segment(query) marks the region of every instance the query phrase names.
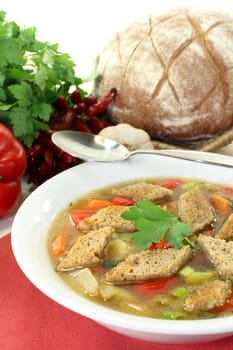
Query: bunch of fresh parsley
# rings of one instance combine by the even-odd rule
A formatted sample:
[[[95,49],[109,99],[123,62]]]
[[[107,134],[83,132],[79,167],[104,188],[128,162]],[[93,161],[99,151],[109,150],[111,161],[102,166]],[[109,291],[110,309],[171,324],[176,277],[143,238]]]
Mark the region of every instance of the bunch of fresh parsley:
[[[158,205],[156,205],[152,202],[148,200],[140,201],[135,205],[131,207],[121,215],[124,219],[133,221],[134,225],[137,230],[137,232],[133,234],[132,238],[135,246],[138,250],[143,250],[150,247],[152,243],[156,243],[165,238],[170,245],[178,249],[182,248],[186,244],[185,237],[190,235],[190,230],[189,226],[183,222],[179,221],[177,217],[171,214]]]
[[[58,44],[51,44],[48,42],[41,42],[36,39],[36,31],[35,27],[22,29],[14,22],[7,22],[5,19],[6,13],[0,10],[0,122],[2,122],[12,129],[15,136],[18,137],[25,146],[30,147],[37,136],[37,131],[47,129],[49,120],[53,109],[53,103],[60,94],[68,97],[69,88],[73,86],[77,89],[85,96],[85,92],[79,86],[83,81],[75,76],[75,65],[68,54],[58,52]]]

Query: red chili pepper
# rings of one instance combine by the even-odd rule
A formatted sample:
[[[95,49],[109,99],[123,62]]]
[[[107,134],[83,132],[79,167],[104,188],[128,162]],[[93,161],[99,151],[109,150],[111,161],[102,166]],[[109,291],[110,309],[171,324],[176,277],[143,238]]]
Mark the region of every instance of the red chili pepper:
[[[79,103],[81,100],[81,95],[80,91],[76,90],[72,92],[71,95],[71,101],[75,104]]]
[[[10,215],[16,207],[20,199],[21,193],[21,178],[26,171],[27,163],[27,155],[24,146],[15,138],[10,130],[4,125],[0,123],[0,218]]]
[[[104,95],[98,98],[96,102],[87,107],[86,113],[89,117],[93,117],[105,111],[116,95],[117,91],[114,87],[111,91]]]
[[[72,128],[75,130],[84,132],[91,133],[92,131],[88,125],[87,122],[82,119],[78,117],[74,118],[74,119],[72,123]]]

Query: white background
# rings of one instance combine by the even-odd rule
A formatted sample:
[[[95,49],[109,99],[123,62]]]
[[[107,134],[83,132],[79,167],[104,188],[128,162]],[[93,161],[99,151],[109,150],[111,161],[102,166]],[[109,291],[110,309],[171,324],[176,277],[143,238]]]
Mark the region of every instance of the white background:
[[[37,39],[43,41],[48,41],[52,43],[59,43],[59,50],[65,53],[69,53],[76,66],[76,75],[83,78],[91,74],[93,61],[96,56],[109,38],[115,33],[135,21],[153,13],[161,12],[161,10],[178,7],[201,7],[215,9],[233,13],[233,5],[230,0],[220,0],[216,1],[200,0],[118,0],[66,0],[62,1],[56,0],[0,0],[0,10],[6,11],[6,20],[10,21],[14,21],[21,27],[28,27],[35,26],[37,29]],[[12,217],[0,221],[0,237],[10,231],[12,221]],[[221,152],[228,154],[228,150]]]
[[[0,9],[6,11],[7,15],[6,19],[15,21],[21,26],[35,26],[37,29],[37,38],[42,41],[46,40],[52,43],[59,43],[59,50],[70,54],[77,67],[76,70],[77,75],[83,78],[91,73],[93,57],[100,51],[106,41],[116,32],[122,29],[134,21],[142,18],[149,14],[158,12],[164,9],[178,7],[203,7],[219,9],[233,12],[233,7],[230,0],[220,0],[216,1],[200,0],[116,0],[66,0],[62,1],[56,0],[0,0]]]

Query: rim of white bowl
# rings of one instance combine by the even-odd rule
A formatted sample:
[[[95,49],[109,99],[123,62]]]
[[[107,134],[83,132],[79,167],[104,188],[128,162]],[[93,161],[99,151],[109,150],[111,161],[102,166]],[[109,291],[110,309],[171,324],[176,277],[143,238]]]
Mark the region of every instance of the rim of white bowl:
[[[71,296],[75,294],[75,300],[64,298],[58,289],[51,290],[47,285],[43,285],[44,281],[34,275],[33,269],[25,263],[24,258],[20,249],[20,236],[15,233],[21,213],[30,200],[36,195],[38,191],[46,190],[47,185],[54,181],[55,177],[49,180],[41,186],[38,187],[23,203],[16,214],[12,227],[12,231],[11,240],[13,252],[16,260],[21,269],[26,276],[40,291],[53,300],[72,311],[89,318],[97,322],[114,327],[118,327],[129,330],[140,331],[150,334],[154,333],[176,335],[189,335],[224,334],[229,334],[233,333],[233,316],[222,317],[213,319],[195,320],[169,320],[149,318],[125,313],[99,305],[79,295],[63,283],[62,288]],[[57,175],[57,179],[64,176],[64,173],[72,172],[74,168],[81,167],[88,167],[90,163],[83,163],[77,166]],[[128,160],[123,162],[130,162]]]

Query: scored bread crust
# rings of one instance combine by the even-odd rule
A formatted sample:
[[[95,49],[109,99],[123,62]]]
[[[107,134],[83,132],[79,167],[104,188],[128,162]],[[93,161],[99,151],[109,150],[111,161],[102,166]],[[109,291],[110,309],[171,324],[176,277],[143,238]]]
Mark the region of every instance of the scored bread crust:
[[[193,139],[216,135],[231,127],[233,120],[233,18],[227,14],[205,10],[189,9],[179,9],[152,16],[148,20],[134,23],[124,30],[116,34],[107,44],[99,56],[97,70],[101,77],[97,83],[96,90],[97,94],[103,94],[115,87],[118,92],[109,112],[110,118],[113,123],[128,123],[136,127],[144,129],[153,137],[169,139]]]

